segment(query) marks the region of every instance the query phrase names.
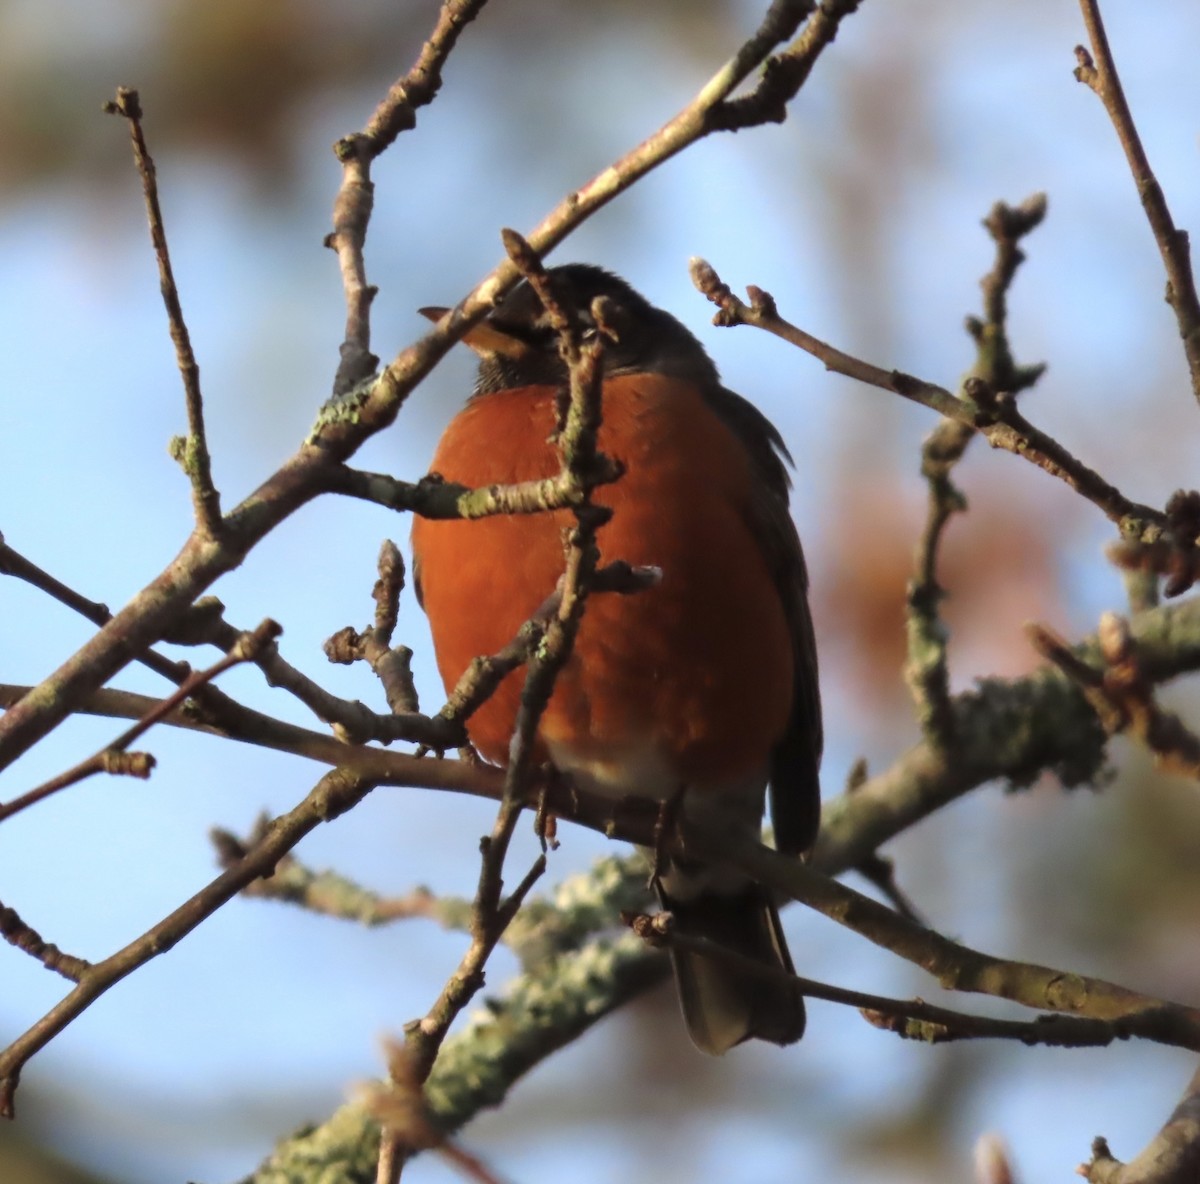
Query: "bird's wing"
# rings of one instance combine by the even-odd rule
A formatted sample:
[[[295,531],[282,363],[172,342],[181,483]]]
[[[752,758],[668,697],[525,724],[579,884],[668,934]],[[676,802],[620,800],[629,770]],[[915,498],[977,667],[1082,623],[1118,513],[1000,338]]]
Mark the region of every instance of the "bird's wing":
[[[788,508],[789,482],[785,461],[792,460],[777,429],[752,403],[721,386],[709,396],[711,405],[745,445],[752,461],[756,482],[748,512],[750,525],[758,539],[783,604],[791,636],[794,666],[792,709],[787,728],[771,754],[770,802],[777,849],[795,855],[811,847],[819,827],[820,805],[819,770],[823,740],[816,646],[808,598],[808,575],[801,544]]]

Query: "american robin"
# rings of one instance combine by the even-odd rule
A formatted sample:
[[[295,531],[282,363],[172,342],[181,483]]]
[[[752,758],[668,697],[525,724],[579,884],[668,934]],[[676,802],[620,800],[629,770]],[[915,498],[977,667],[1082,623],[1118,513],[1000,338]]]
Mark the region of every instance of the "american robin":
[[[796,856],[812,845],[819,823],[818,771],[822,742],[816,656],[803,553],[788,507],[787,450],[776,428],[751,403],[725,388],[700,342],[676,318],[648,303],[622,279],[595,266],[572,264],[549,272],[559,299],[572,304],[587,333],[594,297],[609,298],[605,320],[616,337],[604,349],[600,449],[623,464],[623,477],[595,491],[594,501],[614,511],[596,535],[602,559],[660,568],[661,582],[635,594],[590,597],[571,656],[559,675],[537,733],[537,756],[582,787],[611,796],[681,801],[683,811],[759,835],[768,783],[777,849]],[[439,669],[449,689],[474,657],[500,650],[553,590],[564,568],[563,532],[573,517],[559,512],[464,521],[414,520],[413,539],[418,594],[430,621]],[[447,480],[477,486],[550,477],[561,467],[552,438],[567,377],[555,332],[534,291],[522,282],[466,340],[481,358],[475,392],[442,436],[430,468]],[[792,984],[746,974],[715,958],[671,952],[687,1030],[700,1050],[718,1055],[749,1037],[786,1045],[800,1038],[805,1026],[804,1000]],[[710,939],[760,962],[793,971],[770,894],[741,875],[674,860],[659,875],[659,894],[680,932]],[[468,722],[469,739],[486,759],[503,764],[517,713],[522,673],[509,676]]]

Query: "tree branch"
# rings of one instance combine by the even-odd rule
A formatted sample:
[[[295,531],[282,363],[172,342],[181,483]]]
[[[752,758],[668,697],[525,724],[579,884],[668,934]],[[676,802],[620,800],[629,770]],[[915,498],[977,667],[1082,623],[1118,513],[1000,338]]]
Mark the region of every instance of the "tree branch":
[[[148,151],[141,126],[142,112],[137,90],[120,86],[115,99],[104,106],[106,111],[124,117],[128,123],[136,166],[142,181],[152,243],[158,266],[161,292],[166,309],[178,367],[183,381],[188,428],[188,438],[172,440],[172,456],[181,464],[191,483],[197,530],[214,538],[222,527],[219,493],[214,486],[205,429],[198,365],[192,348],[170,259],[158,193],[155,165]]]
[[[7,803],[0,803],[0,822],[61,790],[98,773],[149,778],[156,761],[150,754],[127,752],[128,746],[183,703],[195,690],[206,685],[226,670],[242,662],[253,661],[256,653],[278,635],[280,627],[268,618],[253,633],[242,633],[235,636],[225,657],[205,670],[193,673],[169,696],[157,702],[132,726],[99,751],[70,769]]]
[[[441,72],[465,27],[475,19],[487,0],[442,0],[433,32],[420,51],[417,61],[405,76],[394,82],[361,132],[341,138],[334,146],[334,153],[343,166],[343,179],[333,206],[333,230],[324,243],[337,253],[347,310],[346,327],[333,387],[334,397],[346,396],[373,374],[379,359],[370,352],[370,308],[378,289],[367,283],[364,250],[373,204],[374,187],[370,177],[370,165],[405,131],[416,128],[418,109],[434,101],[442,84]]]
[[[971,1014],[928,1003],[922,999],[903,1000],[847,989],[786,972],[704,938],[696,938],[676,931],[669,913],[624,918],[636,934],[655,948],[675,948],[734,965],[740,973],[768,981],[788,981],[797,984],[804,996],[856,1008],[871,1026],[894,1033],[904,1039],[936,1044],[971,1039],[1008,1039],[1032,1046],[1083,1048],[1103,1047],[1130,1034],[1123,1019],[1109,1021],[1059,1014],[1040,1016],[1030,1021],[1010,1020]]]
[[[1149,163],[1124,93],[1110,48],[1097,0],[1080,0],[1081,11],[1092,47],[1091,55],[1083,46],[1076,46],[1075,54],[1078,64],[1073,75],[1100,98],[1114,126],[1131,171],[1144,210],[1159,249],[1167,275],[1166,299],[1175,314],[1189,370],[1194,396],[1200,403],[1200,307],[1191,264],[1189,234],[1175,225],[1161,187]]]
[[[1117,489],[1067,451],[1063,446],[1028,422],[1017,409],[1009,392],[997,392],[980,380],[966,392],[974,398],[960,398],[940,386],[895,370],[887,371],[833,347],[781,318],[771,294],[752,286],[747,289],[750,305],[737,298],[707,261],[696,258],[691,263],[692,278],[698,290],[721,309],[713,321],[721,326],[751,325],[776,335],[819,359],[827,369],[909,399],[979,432],[992,446],[1018,454],[1059,479],[1097,506],[1120,530],[1124,538],[1148,543],[1160,541],[1167,534],[1168,520],[1163,512],[1129,500]]]
[[[269,873],[277,861],[320,823],[331,821],[358,803],[375,786],[337,768],[325,774],[301,804],[273,821],[260,843],[243,858],[140,937],[101,962],[86,967],[80,975],[77,986],[35,1024],[0,1053],[0,1116],[13,1118],[15,1093],[23,1067],[29,1059],[116,983],[152,959],[166,952],[254,879]]]
[[[1092,1147],[1092,1159],[1078,1168],[1076,1172],[1091,1184],[1193,1184],[1200,1176],[1200,1070],[1196,1070],[1186,1088],[1182,1098],[1168,1120],[1151,1141],[1135,1159],[1125,1164],[1114,1158],[1104,1137],[1095,1138]]]

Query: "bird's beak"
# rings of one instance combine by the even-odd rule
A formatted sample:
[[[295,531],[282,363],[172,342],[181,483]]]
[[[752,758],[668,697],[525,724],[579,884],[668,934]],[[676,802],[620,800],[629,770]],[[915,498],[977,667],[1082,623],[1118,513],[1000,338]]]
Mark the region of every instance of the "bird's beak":
[[[486,318],[471,329],[462,340],[475,352],[482,357],[499,354],[512,359],[518,359],[528,354],[530,347],[526,342],[508,333]],[[437,322],[451,310],[445,307],[431,306],[419,308],[418,312],[430,321]]]

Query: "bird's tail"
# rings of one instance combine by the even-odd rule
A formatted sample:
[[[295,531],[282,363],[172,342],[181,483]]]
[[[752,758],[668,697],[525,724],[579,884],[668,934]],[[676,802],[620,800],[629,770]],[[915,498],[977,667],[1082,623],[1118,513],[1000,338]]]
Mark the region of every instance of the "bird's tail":
[[[749,1038],[785,1045],[798,1041],[806,1028],[805,1002],[796,984],[763,976],[738,968],[728,961],[672,947],[671,956],[686,1027],[694,1044],[702,1051],[717,1056]],[[764,965],[792,973],[793,967],[773,901],[760,885],[748,884],[734,893],[707,891],[696,894],[686,893],[686,878],[671,870],[657,886],[662,906],[672,912],[676,930],[683,935],[707,939]]]

